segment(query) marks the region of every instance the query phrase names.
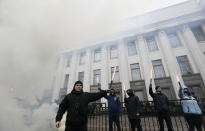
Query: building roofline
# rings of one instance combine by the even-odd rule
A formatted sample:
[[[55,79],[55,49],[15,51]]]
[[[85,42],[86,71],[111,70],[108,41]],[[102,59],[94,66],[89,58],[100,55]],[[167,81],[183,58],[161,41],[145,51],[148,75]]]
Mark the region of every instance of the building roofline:
[[[124,39],[122,38],[132,37],[135,35],[140,35],[139,29],[140,30],[144,30],[149,29],[155,31],[153,30],[157,30],[158,25],[160,25],[160,29],[166,28],[165,27],[164,25],[169,23],[173,23],[174,20],[176,22],[170,26],[175,26],[181,24],[185,24],[191,21],[190,20],[190,19],[196,21],[197,17],[196,19],[195,16],[204,17],[205,20],[205,16],[200,9],[200,5],[199,7],[198,3],[197,0],[186,0],[186,1],[176,4],[166,7],[152,11],[148,12],[144,14],[129,18],[123,21],[134,21],[143,17],[146,16],[159,13],[164,12],[174,7],[183,6],[185,6],[185,4],[189,4],[196,3],[192,5],[198,7],[199,9],[194,11],[190,14],[181,14],[183,15],[172,18],[164,20],[153,23],[147,24],[142,27],[142,26],[137,27],[133,27],[132,30],[128,29],[123,31],[119,31],[115,34],[113,36],[109,36],[106,38],[100,40],[88,41],[81,42],[74,44],[78,46],[76,46],[72,48],[63,50],[61,53],[74,52],[72,51],[82,50],[87,48],[94,47],[92,48],[98,47],[102,45],[111,45],[113,41],[118,41]],[[142,31],[144,32],[140,34],[145,34],[146,32]],[[199,0],[200,2],[203,0]],[[84,44],[87,43],[89,44]],[[81,46],[84,45],[83,47]],[[180,20],[180,24],[179,22]]]

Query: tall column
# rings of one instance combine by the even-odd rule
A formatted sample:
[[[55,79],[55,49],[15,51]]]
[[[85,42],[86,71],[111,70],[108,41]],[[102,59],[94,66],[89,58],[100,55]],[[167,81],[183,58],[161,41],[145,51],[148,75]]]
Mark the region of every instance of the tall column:
[[[183,83],[181,76],[181,72],[179,66],[176,64],[178,63],[176,57],[172,51],[171,44],[168,39],[166,33],[164,31],[160,31],[158,34],[159,40],[159,45],[161,48],[161,52],[162,50],[164,60],[170,76],[172,81],[173,86],[175,93],[175,94],[178,99],[178,91],[179,87],[176,77],[177,75],[180,78],[182,85]]]
[[[76,72],[77,74],[76,69],[78,65],[77,56],[77,52],[73,52],[71,60],[71,66],[70,67],[72,70],[70,74],[69,82],[68,86],[69,84],[68,88],[69,87],[67,90],[67,92],[71,92],[71,91],[73,88],[74,84],[76,80]]]
[[[91,78],[91,61],[92,63],[91,56],[91,52],[90,48],[87,48],[86,51],[86,56],[85,65],[84,80],[84,87],[86,87],[82,90],[89,92],[90,92],[90,88],[91,80],[90,82]]]
[[[101,49],[101,56],[102,60],[101,61],[102,65],[101,74],[101,88],[104,90],[108,89],[108,82],[109,84],[108,79],[109,81],[108,76],[109,78],[108,71],[108,67],[109,69],[108,62],[108,49],[105,44]],[[108,102],[104,99],[102,99],[102,102]]]
[[[201,9],[202,13],[203,11],[205,15],[205,0],[196,0],[198,5]]]
[[[58,66],[56,70],[55,75],[54,88],[52,101],[55,102],[55,99],[56,101],[59,97],[59,93],[61,87],[62,88],[61,84],[62,82],[62,78],[63,80],[62,75],[64,74],[63,70],[64,72],[64,66],[65,60],[62,55],[61,55],[59,59],[60,59],[59,62]]]
[[[185,39],[185,41],[189,51],[193,58],[193,60],[196,64],[196,66],[197,66],[202,78],[204,83],[205,83],[205,72],[204,68],[205,64],[203,51],[201,50],[200,46],[195,37],[193,33],[187,25],[184,25],[182,28],[183,35]]]
[[[141,68],[144,75],[144,78],[146,87],[146,91],[148,98],[148,100],[152,100],[152,99],[149,94],[149,90],[150,78],[150,70],[152,69],[152,65],[151,60],[148,55],[148,53],[149,53],[147,48],[146,47],[146,43],[143,37],[141,36],[140,35],[137,39],[137,41],[134,41],[137,43],[137,47],[139,51],[140,60],[143,66]]]
[[[205,36],[205,24],[204,22],[201,26],[204,34]]]
[[[128,89],[130,88],[129,72],[128,67],[129,65],[128,64],[127,55],[125,51],[126,47],[125,49],[125,45],[123,41],[124,40],[120,40],[119,49],[119,51],[118,55],[119,53],[119,57],[118,61],[119,59],[120,71],[120,76],[121,80],[120,81],[125,84],[125,88]],[[123,90],[123,86],[122,84],[122,88]]]

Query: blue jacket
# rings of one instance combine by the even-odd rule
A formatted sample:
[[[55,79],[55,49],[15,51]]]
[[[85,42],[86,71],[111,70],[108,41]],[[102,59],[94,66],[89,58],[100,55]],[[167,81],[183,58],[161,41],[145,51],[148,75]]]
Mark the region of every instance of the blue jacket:
[[[189,87],[183,86],[182,85],[182,89],[179,90],[179,94],[178,94],[181,99],[181,103],[183,111],[185,114],[198,114],[198,115],[202,114],[201,110],[195,98],[186,94],[185,92],[184,94],[184,89]]]
[[[108,101],[108,110],[111,112],[121,112],[122,111],[121,107],[121,103],[118,96],[106,95],[105,97]]]

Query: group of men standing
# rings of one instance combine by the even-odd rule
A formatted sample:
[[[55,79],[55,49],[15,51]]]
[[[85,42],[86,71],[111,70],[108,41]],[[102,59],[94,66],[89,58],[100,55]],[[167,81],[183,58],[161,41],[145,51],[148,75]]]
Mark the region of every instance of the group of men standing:
[[[87,131],[88,110],[88,106],[89,102],[95,101],[103,97],[107,99],[108,103],[109,119],[109,131],[113,131],[113,122],[115,122],[118,131],[121,131],[120,123],[119,118],[119,114],[122,110],[121,102],[114,89],[102,90],[97,93],[91,93],[83,92],[83,84],[81,81],[77,81],[74,85],[73,90],[67,95],[65,97],[62,101],[59,107],[56,118],[56,127],[59,128],[60,126],[60,122],[64,113],[67,111],[66,121],[65,126],[65,131]],[[187,87],[179,87],[179,96],[182,100],[182,107],[185,115],[185,119],[186,119],[189,126],[189,131],[194,131],[194,127],[196,127],[198,131],[202,131],[201,127],[202,123],[202,119],[201,115],[202,113],[199,107],[197,102],[194,97],[192,97]],[[160,131],[164,131],[164,126],[163,121],[165,120],[168,130],[169,131],[174,131],[170,116],[169,107],[169,101],[166,95],[162,93],[162,89],[159,85],[155,87],[156,92],[154,94],[152,88],[152,84],[150,84],[149,89],[149,93],[153,100],[158,120],[160,127]],[[138,96],[135,95],[132,89],[127,89],[127,93],[129,97],[127,98],[125,94],[124,100],[125,104],[128,114],[129,121],[131,126],[131,131],[135,131],[136,126],[138,131],[142,131],[141,120],[140,118],[142,110],[142,106]],[[109,95],[106,94],[109,93]]]

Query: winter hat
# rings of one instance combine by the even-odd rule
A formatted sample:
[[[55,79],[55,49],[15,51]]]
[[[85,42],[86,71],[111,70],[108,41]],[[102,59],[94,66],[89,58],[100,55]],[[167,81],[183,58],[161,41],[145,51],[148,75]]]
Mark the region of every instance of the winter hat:
[[[132,89],[128,89],[127,92],[127,93],[129,96],[133,96],[134,94],[134,93]]]
[[[81,84],[83,87],[83,83],[80,81],[76,81],[74,85],[74,88],[77,84]]]
[[[156,86],[155,89],[156,91],[159,87],[160,89],[160,86]]]
[[[128,89],[127,91],[128,95],[129,93],[132,94],[133,94],[133,90],[132,89]]]
[[[109,93],[115,95],[116,93],[115,89],[112,88],[110,90],[113,92]]]

